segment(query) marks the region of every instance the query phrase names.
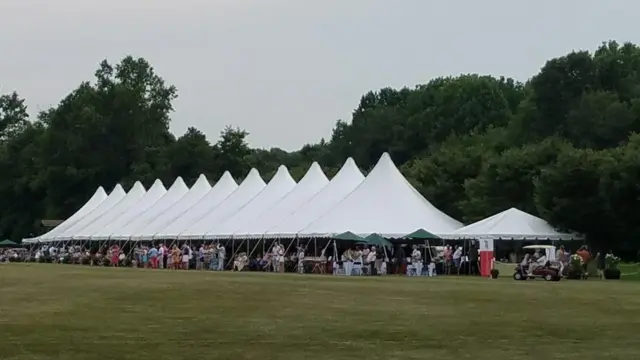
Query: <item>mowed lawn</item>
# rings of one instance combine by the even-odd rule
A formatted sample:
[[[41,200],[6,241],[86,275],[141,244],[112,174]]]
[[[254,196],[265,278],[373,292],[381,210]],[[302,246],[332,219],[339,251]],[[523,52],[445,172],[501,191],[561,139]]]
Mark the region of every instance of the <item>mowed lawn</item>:
[[[164,359],[459,359],[497,360],[506,359],[634,359],[640,352],[640,283],[593,280],[551,283],[542,281],[515,282],[508,275],[498,280],[459,277],[411,278],[395,276],[380,278],[354,278],[289,274],[182,272],[40,264],[2,264],[0,268],[0,359],[61,359],[68,360],[115,359],[157,360]]]

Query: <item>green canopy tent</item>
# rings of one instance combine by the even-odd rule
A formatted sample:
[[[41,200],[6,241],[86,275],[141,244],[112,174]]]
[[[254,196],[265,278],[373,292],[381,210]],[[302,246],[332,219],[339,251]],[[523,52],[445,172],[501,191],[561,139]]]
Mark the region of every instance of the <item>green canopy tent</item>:
[[[7,240],[0,241],[0,248],[8,248],[17,247],[21,246],[19,244],[7,239]]]
[[[337,240],[343,241],[347,241],[364,242],[365,238],[362,237],[349,231],[346,232],[342,233],[341,233],[332,237],[332,239]]]
[[[404,236],[403,239],[407,239],[426,240],[441,239],[440,237],[427,231],[427,230],[421,228],[411,233]]]
[[[368,245],[380,246],[384,246],[390,248],[391,248],[393,244],[391,242],[380,235],[376,233],[373,233],[364,238],[364,242]]]

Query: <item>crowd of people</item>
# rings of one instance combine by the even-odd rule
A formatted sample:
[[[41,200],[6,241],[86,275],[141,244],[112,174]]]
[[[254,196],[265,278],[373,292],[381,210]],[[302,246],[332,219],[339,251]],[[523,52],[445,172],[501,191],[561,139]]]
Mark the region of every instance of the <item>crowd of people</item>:
[[[389,248],[381,246],[370,246],[363,244],[348,246],[341,244],[340,249],[333,243],[324,247],[319,256],[310,256],[307,247],[293,244],[287,245],[276,241],[269,247],[261,252],[235,251],[228,260],[229,248],[221,243],[187,243],[166,245],[165,243],[149,244],[120,244],[114,243],[109,245],[91,248],[76,244],[43,244],[33,249],[3,254],[4,261],[44,262],[101,266],[180,270],[189,269],[219,271],[226,270],[313,273],[325,273],[348,276],[368,275],[401,274],[412,276],[430,276],[468,273],[477,274],[479,268],[478,259],[478,251],[473,245],[464,252],[462,247],[413,245],[413,246],[400,245]]]

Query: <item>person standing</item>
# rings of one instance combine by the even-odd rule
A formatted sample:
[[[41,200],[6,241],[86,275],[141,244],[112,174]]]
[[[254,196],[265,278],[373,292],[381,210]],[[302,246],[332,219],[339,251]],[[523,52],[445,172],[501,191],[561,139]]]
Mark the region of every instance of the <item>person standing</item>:
[[[273,246],[272,249],[272,259],[271,257],[272,265],[272,272],[278,272],[279,268],[279,262],[280,244],[276,241]]]
[[[422,270],[422,255],[420,251],[417,246],[418,245],[413,245],[413,249],[411,257],[412,259],[412,268],[413,266],[415,272],[415,276],[421,276]]]
[[[165,244],[161,244],[158,248],[158,268],[160,269],[164,269],[165,265],[167,262],[167,250],[164,245]]]
[[[304,260],[305,254],[303,245],[302,247],[301,245],[298,249],[297,259],[298,263],[297,265],[299,274],[303,274],[304,272]]]
[[[218,256],[218,271],[223,271],[225,267],[226,250],[224,246],[223,245],[219,243],[217,246]]]
[[[344,267],[345,274],[346,276],[350,276],[352,275],[353,265],[352,253],[350,248],[348,248],[344,253],[343,267]]]
[[[154,269],[157,269],[158,267],[158,250],[153,246],[151,246],[148,252],[148,255],[151,263],[151,267]]]

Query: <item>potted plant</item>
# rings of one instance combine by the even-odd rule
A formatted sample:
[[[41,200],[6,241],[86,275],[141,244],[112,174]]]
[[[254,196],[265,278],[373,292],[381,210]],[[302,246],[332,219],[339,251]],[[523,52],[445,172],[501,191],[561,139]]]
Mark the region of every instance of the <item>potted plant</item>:
[[[576,254],[572,254],[570,258],[569,267],[567,274],[567,279],[572,279],[579,280],[584,278],[583,262],[582,257]]]
[[[492,279],[497,279],[499,275],[499,273],[500,273],[498,269],[494,268],[493,269],[492,268],[490,272],[491,278]]]
[[[604,278],[610,280],[620,280],[621,272],[618,266],[621,259],[610,253],[605,256],[605,263]]]

